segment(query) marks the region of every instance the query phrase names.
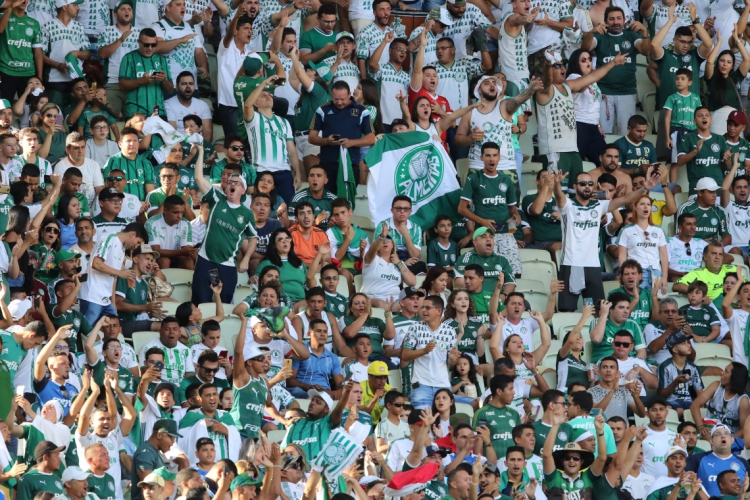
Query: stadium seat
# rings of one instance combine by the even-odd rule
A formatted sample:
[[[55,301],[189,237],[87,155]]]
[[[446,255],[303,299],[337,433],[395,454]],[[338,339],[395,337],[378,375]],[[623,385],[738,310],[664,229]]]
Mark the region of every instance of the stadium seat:
[[[391,387],[400,391],[402,387],[402,377],[400,369],[394,369],[389,371],[388,383]]]
[[[522,277],[533,277],[534,280],[549,284],[551,279],[557,275],[556,265],[550,261],[527,261],[522,263],[523,268]],[[544,289],[549,290],[549,285],[547,285]]]
[[[723,344],[705,343],[698,343],[695,348],[696,350],[696,357],[694,364],[701,366],[716,366],[722,368],[733,361],[729,347]]]
[[[701,379],[703,383],[704,387],[704,389],[706,388],[712,383],[716,381],[720,381],[721,377],[719,376],[701,376]]]
[[[521,248],[523,249],[519,249],[519,254],[521,262],[538,261],[553,262],[550,255],[548,251],[535,249]]]
[[[241,285],[236,288],[233,300],[234,307],[241,302],[247,297],[253,293],[258,290],[256,288],[248,285]]]
[[[384,309],[378,308],[373,307],[372,309],[371,307],[370,313],[372,318],[377,318],[382,320],[385,321],[385,315],[384,317],[385,312]]]
[[[564,336],[567,332],[572,330],[581,318],[581,313],[577,312],[558,312],[553,315],[550,324],[557,339],[562,340]],[[584,325],[581,332],[585,342],[590,340],[589,325]]]
[[[605,297],[609,295],[609,293],[618,288],[620,288],[621,285],[619,281],[615,281],[614,280],[610,281],[604,281],[603,284],[604,291]]]
[[[272,430],[274,431],[269,431],[267,434],[268,439],[272,442],[281,444],[287,433],[287,430]]]
[[[179,303],[191,301],[192,294],[191,285],[187,284],[177,284],[179,285],[174,285],[174,289],[170,297]]]
[[[169,316],[174,316],[177,308],[180,304],[179,302],[163,302],[162,304],[162,308],[166,313]]]
[[[457,160],[456,165],[457,173],[461,186],[464,185],[469,173],[470,168],[469,167],[470,162],[468,158],[464,158]]]
[[[211,317],[216,315],[216,307],[215,303],[212,302],[208,303],[203,303],[198,305],[198,307],[201,311],[204,319]],[[223,308],[225,317],[230,316],[232,311],[234,307],[232,304],[223,304]]]
[[[359,275],[354,276],[354,282],[355,290],[359,291],[362,287],[362,283],[363,277],[361,274]],[[344,280],[340,277],[340,281]]]
[[[548,370],[541,374],[547,383],[550,389],[557,389],[557,372],[553,370]]]
[[[182,284],[191,284],[193,276],[193,271],[184,269],[172,268],[163,269],[162,270],[168,282],[173,285]]]
[[[689,304],[688,298],[686,296],[682,295],[679,295],[675,296],[670,296],[677,302],[678,308]]]
[[[684,412],[684,419],[687,421],[693,422],[695,423],[693,418],[692,416],[692,412],[688,411]],[[705,407],[701,407],[700,410],[701,418],[705,417],[706,411],[707,411]],[[707,447],[703,449],[710,449],[710,445]]]
[[[655,113],[656,99],[656,92],[650,92],[642,97],[641,101],[641,105],[643,109],[647,116],[647,120],[654,132],[657,132],[660,125],[658,122],[658,114]]]
[[[237,277],[238,275],[237,282],[237,286],[249,286],[249,277],[247,272],[241,274],[238,270]]]
[[[226,317],[220,324],[222,334],[220,343],[228,350],[231,352],[234,347],[232,340],[234,336],[239,333],[242,322],[240,318],[233,316],[231,317]]]
[[[309,407],[310,399],[296,399],[301,409],[307,412],[307,411]]]
[[[676,432],[677,426],[681,423],[677,413],[675,409],[670,409],[666,419],[666,423],[669,429]]]
[[[525,300],[529,302],[531,309],[536,311],[543,312],[546,310],[547,303],[550,295],[540,292],[531,291],[529,292],[524,292],[524,296]]]
[[[637,81],[637,94],[638,102],[642,103],[646,96],[650,94],[655,93],[656,88],[653,82],[647,78]],[[619,131],[622,133],[627,131]]]
[[[158,332],[144,331],[141,331],[132,333],[133,346],[136,356],[140,356],[143,346],[149,342],[155,339],[159,336]]]
[[[473,407],[469,404],[456,402],[455,404],[456,408],[456,413],[464,413],[468,415],[469,417],[473,417],[474,413],[474,411]]]
[[[678,208],[683,204],[688,201],[689,195],[687,192],[682,192],[674,195],[675,201]],[[685,174],[685,184],[680,185],[686,186],[688,185],[687,178],[687,174]],[[680,174],[683,171],[687,169],[681,168],[677,170]],[[680,182],[679,175],[678,173],[678,182]]]
[[[709,441],[701,440],[697,440],[696,447],[697,447],[704,450],[710,451],[712,448],[711,444]]]
[[[617,140],[623,137],[623,135],[617,135],[609,134],[605,136],[605,139],[608,145],[609,144],[613,143]]]
[[[583,161],[582,164],[583,168],[583,172],[588,172],[595,169],[596,165],[592,162],[587,161]]]
[[[516,279],[516,290],[523,293],[532,292],[539,292],[544,293],[545,291],[549,292],[549,285],[544,285],[541,281],[534,279]]]
[[[536,183],[536,172],[529,172],[523,171],[521,177],[520,181],[521,187],[521,192],[527,192],[530,190],[537,188]]]
[[[733,254],[729,254],[733,259],[733,264],[739,266],[744,265],[744,260],[742,256],[741,255]]]
[[[557,362],[557,355],[563,344],[561,340],[551,340],[551,346],[549,350],[542,361],[541,365],[555,370]]]

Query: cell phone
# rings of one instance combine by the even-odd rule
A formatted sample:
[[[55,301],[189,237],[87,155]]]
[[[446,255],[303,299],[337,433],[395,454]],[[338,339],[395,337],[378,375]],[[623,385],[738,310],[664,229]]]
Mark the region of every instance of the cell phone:
[[[284,368],[289,368],[290,370],[292,369],[293,361],[292,359],[288,358],[286,359],[284,359]]]
[[[286,78],[278,78],[272,83],[276,86],[284,86],[286,83]]]
[[[214,287],[218,286],[220,281],[219,277],[219,273],[218,269],[211,269],[209,272],[210,282],[211,280],[211,286],[215,286]]]
[[[218,356],[221,359],[226,359],[228,355],[228,351],[224,350],[225,351],[221,351]]]
[[[159,370],[163,370],[165,366],[163,362],[162,361],[158,361],[153,364],[153,367]]]
[[[26,386],[20,385],[16,387],[16,395],[19,396],[23,396],[25,392],[25,387]]]
[[[584,296],[583,301],[584,306],[593,306],[594,304],[593,298],[589,297],[585,297]]]
[[[590,412],[590,416],[595,417],[601,413],[601,409],[597,408],[592,408]]]
[[[37,394],[33,393],[25,393],[23,396],[29,403],[34,404],[37,402],[38,398],[37,399]]]
[[[152,109],[152,114],[156,113],[157,115],[159,111],[159,105],[155,105]]]
[[[477,428],[483,426],[487,426],[487,420],[485,419],[479,419],[476,426]]]
[[[595,192],[594,199],[599,200],[606,200],[607,198],[607,192],[603,190],[598,190]]]
[[[84,283],[87,281],[88,277],[88,273],[84,273],[79,276],[79,281],[80,283]]]
[[[76,266],[78,267],[74,268],[74,274],[76,274],[81,273],[82,269],[82,266]]]
[[[45,175],[44,178],[44,182],[47,183],[52,183],[52,180],[50,175]]]
[[[336,141],[340,140],[340,135],[338,134],[331,134],[330,136],[332,140]]]

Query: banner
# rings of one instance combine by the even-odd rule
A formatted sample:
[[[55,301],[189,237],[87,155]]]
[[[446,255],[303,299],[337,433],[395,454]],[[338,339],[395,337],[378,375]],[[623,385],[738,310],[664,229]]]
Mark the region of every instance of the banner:
[[[454,222],[461,219],[457,212],[461,190],[451,158],[441,143],[433,139],[427,132],[414,132],[386,134],[371,148],[365,159],[369,169],[367,188],[369,208],[374,223],[378,223],[392,216],[390,209],[392,199],[399,194],[407,196],[412,200],[413,208],[411,220],[425,230],[432,228],[435,217],[439,214],[447,214]]]

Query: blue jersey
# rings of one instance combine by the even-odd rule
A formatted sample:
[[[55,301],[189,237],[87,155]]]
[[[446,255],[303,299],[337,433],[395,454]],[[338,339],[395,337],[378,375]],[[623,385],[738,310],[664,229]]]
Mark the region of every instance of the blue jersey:
[[[61,404],[64,411],[64,416],[68,415],[72,399],[79,393],[75,387],[68,383],[62,386],[50,380],[49,377],[45,377],[41,382],[34,380],[34,389],[38,396],[39,410],[49,401],[56,400]]]
[[[721,496],[717,482],[717,477],[722,471],[731,470],[735,471],[740,478],[744,478],[747,471],[750,471],[750,465],[745,459],[732,455],[730,457],[723,459],[719,457],[712,452],[706,452],[688,456],[686,464],[685,471],[692,472],[696,472],[707,492],[709,496]]]

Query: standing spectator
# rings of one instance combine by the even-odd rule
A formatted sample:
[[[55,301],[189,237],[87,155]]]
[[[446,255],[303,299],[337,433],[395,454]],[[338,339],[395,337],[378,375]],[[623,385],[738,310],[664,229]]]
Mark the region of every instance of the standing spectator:
[[[694,352],[689,338],[683,330],[677,330],[668,336],[665,347],[672,356],[659,365],[658,374],[658,396],[665,399],[670,406],[677,411],[679,416],[683,415],[685,410],[689,410],[695,396],[699,396],[704,391],[699,369],[687,359]]]
[[[56,164],[54,171],[65,178],[65,173],[68,168],[74,167],[80,170],[82,174],[82,182],[80,190],[91,204],[104,187],[104,181],[101,167],[93,160],[86,158],[86,151],[87,147],[84,137],[76,132],[72,132],[66,137],[65,144],[65,150],[67,155]],[[90,206],[81,208],[84,213],[89,212]]]
[[[561,214],[555,205],[554,192],[554,174],[545,170],[540,170],[536,175],[537,193],[524,196],[521,207],[526,216],[535,240],[532,248],[547,250],[554,262],[556,259],[556,252],[562,248]]]
[[[441,9],[445,9],[448,15],[445,23],[447,26],[442,35],[452,38],[457,49],[457,58],[466,57],[471,51],[467,49],[467,39],[471,37],[473,30],[486,32],[490,39],[497,40],[500,32],[477,6],[464,0],[452,0],[446,2]],[[421,10],[428,12],[439,5],[435,0],[426,0]],[[475,46],[475,51],[486,51],[487,47],[480,42],[479,47]],[[439,17],[443,18],[442,11]]]
[[[666,277],[668,273],[668,258],[666,246],[666,239],[662,229],[651,224],[650,219],[652,211],[651,200],[647,194],[641,194],[632,204],[633,223],[622,228],[618,236],[619,258],[619,265],[622,266],[626,260],[632,259],[639,263],[643,270],[643,278],[640,285],[644,289],[661,288],[661,293],[666,293],[667,284]]]
[[[647,429],[648,438],[643,442],[643,448],[644,462],[641,470],[646,473],[655,477],[665,476],[667,472],[667,467],[664,462],[669,454],[670,447],[674,441],[676,433],[669,429],[666,424],[667,411],[667,404],[662,398],[658,397],[652,400],[648,405],[648,409],[647,414],[649,422]]]
[[[138,112],[150,117],[158,105],[158,115],[166,115],[163,96],[172,92],[174,88],[170,71],[170,66],[165,56],[156,53],[156,48],[158,44],[156,32],[150,28],[142,28],[138,40],[139,45],[138,49],[128,53],[122,58],[119,73],[119,89],[127,94],[123,114],[123,119],[128,119]],[[121,141],[124,134],[124,129],[121,133]]]
[[[389,305],[398,299],[399,292],[401,285],[416,286],[416,278],[412,272],[405,263],[401,261],[394,241],[390,235],[390,228],[385,225],[381,225],[379,237],[374,239],[363,259],[362,280],[361,292],[368,296],[373,307],[390,309]]]
[[[636,54],[647,55],[651,53],[651,44],[647,28],[637,21],[632,21],[626,26],[624,10],[619,7],[612,6],[607,8],[604,15],[605,25],[598,25],[591,31],[584,34],[581,47],[586,50],[594,50],[598,61],[607,62],[619,55],[625,57],[624,65],[602,78],[599,85],[602,92],[604,105],[601,109],[600,122],[605,133],[613,134],[615,122],[620,134],[625,135],[629,118],[636,113]]]
[[[738,89],[740,84],[745,78],[750,68],[750,55],[746,49],[744,41],[739,39],[740,34],[732,30],[732,40],[742,56],[742,60],[737,68],[735,64],[736,58],[732,50],[722,50],[721,34],[717,34],[717,42],[707,58],[704,75],[708,90],[706,104],[712,116],[711,132],[723,135],[726,131],[726,119],[733,110],[743,109]],[[744,9],[750,9],[750,2]]]
[[[748,254],[748,247],[745,243],[750,241],[750,216],[748,199],[750,195],[750,177],[744,174],[737,176],[740,163],[739,159],[743,153],[732,153],[732,167],[727,174],[722,184],[721,205],[724,209],[726,217],[727,227],[731,237],[732,244],[728,246],[728,252],[735,255],[741,255],[744,259]],[[734,111],[730,117],[740,113]]]
[[[722,315],[727,322],[733,345],[744,345],[744,334],[750,311],[750,302],[748,292],[750,291],[748,283],[744,282],[744,275],[726,294],[722,301]],[[746,365],[748,361],[747,353],[742,349],[735,348],[733,351],[733,359],[736,361]],[[739,296],[739,307],[735,308],[733,304]],[[738,273],[740,277],[743,274]]]
[[[43,62],[42,48],[44,39],[39,21],[26,14],[28,0],[23,0],[5,7],[0,23],[0,97],[9,101],[14,101],[16,94],[21,98],[30,78],[35,76],[41,80],[42,76],[38,72]]]
[[[40,351],[34,362],[33,377],[33,392],[37,394],[39,404],[42,408],[48,401],[57,401],[61,406],[64,418],[61,420],[67,425],[72,425],[76,418],[78,410],[71,413],[71,405],[73,398],[78,394],[79,390],[68,382],[71,368],[67,352],[56,348],[58,344],[66,344],[67,333],[70,325],[64,325],[52,336],[49,341]]]
[[[131,476],[134,480],[131,489],[131,497],[135,500],[162,500],[161,494],[164,486],[164,478],[154,473],[155,470],[167,465],[165,454],[176,444],[176,438],[183,438],[178,432],[178,426],[177,422],[168,418],[160,418],[154,423],[152,432],[135,451],[132,457],[132,465]],[[188,459],[182,454],[173,460],[184,468],[189,467]],[[150,491],[149,495],[144,495],[144,490]]]
[[[628,409],[640,417],[644,416],[646,412],[640,397],[640,383],[634,382],[627,387],[619,387],[623,375],[619,371],[617,359],[609,355],[599,362],[599,375],[601,379],[599,384],[588,389],[594,403],[594,407],[599,409],[608,416],[619,416],[626,419]]]
[[[696,194],[698,181],[708,178],[713,179],[714,190],[718,190],[719,182],[723,182],[724,174],[722,163],[729,148],[725,138],[721,135],[711,132],[712,118],[709,109],[702,105],[695,110],[694,119],[696,130],[685,134],[678,146],[676,168],[687,168],[687,175],[689,183],[689,194]],[[673,167],[671,175],[676,180],[677,172]]]
[[[334,29],[337,21],[336,4],[323,4],[318,10],[317,15],[318,25],[312,29],[304,32],[300,37],[299,44],[300,61],[303,63],[318,63],[325,59],[336,55],[335,49],[336,49],[335,43],[337,34]]]
[[[666,130],[667,146],[671,151],[671,163],[677,163],[678,147],[686,132],[694,132],[696,128],[694,120],[695,111],[701,104],[699,95],[690,92],[689,87],[695,77],[688,68],[678,68],[674,78],[677,91],[668,98],[664,105],[665,112],[663,126]]]
[[[49,480],[49,476],[59,472],[61,461],[60,453],[65,450],[65,446],[58,446],[52,442],[44,440],[38,443],[33,452],[33,456],[37,463],[36,467],[24,474],[19,478],[17,496],[18,500],[33,500],[38,493],[49,493],[62,495],[64,493],[61,482],[57,480]]]
[[[517,0],[510,3],[511,10],[505,12],[499,21],[498,54],[497,69],[505,75],[508,81],[514,83],[520,92],[529,86],[528,47],[528,37],[527,30],[539,13],[540,7],[532,11],[530,2]]]
[[[385,131],[390,133],[392,121],[401,117],[398,101],[393,98],[394,96],[407,93],[411,79],[409,73],[402,68],[406,57],[408,43],[405,38],[396,38],[396,32],[390,30],[383,38],[370,58],[368,64],[369,73],[374,81],[380,83],[381,91],[380,106]],[[385,52],[385,47],[388,47],[386,62],[381,63],[381,57]]]
[[[42,107],[40,112],[41,116],[41,122],[38,131],[38,135],[40,144],[37,153],[51,163],[55,163],[65,155],[65,141],[66,135],[61,125],[56,122],[60,113],[57,105],[50,102]]]
[[[260,262],[266,255],[271,234],[275,231],[284,227],[281,221],[269,217],[271,210],[270,196],[266,193],[258,192],[253,195],[251,207],[255,218],[255,227],[258,234],[258,244],[252,257],[251,257],[249,269],[251,275],[254,274],[257,267]]]
[[[211,141],[213,133],[213,121],[211,112],[207,104],[200,99],[194,97],[196,86],[195,78],[191,72],[187,71],[183,71],[177,75],[175,86],[176,95],[164,102],[168,122],[181,134],[185,134],[183,119],[187,116],[191,115],[199,117],[202,121],[203,129],[202,135],[206,141]]]
[[[311,265],[320,248],[329,242],[325,232],[313,223],[320,218],[313,217],[314,207],[309,201],[302,201],[295,207],[295,219],[297,223],[289,228],[291,234],[296,253],[307,266]]]
[[[678,208],[678,218],[685,213],[695,214],[697,226],[694,237],[708,241],[720,241],[724,245],[732,244],[732,237],[728,231],[726,214],[724,209],[716,204],[717,192],[721,188],[712,177],[702,177],[695,186],[696,197],[687,201]]]
[[[285,291],[289,295],[293,302],[297,302],[305,300],[304,290],[306,286],[312,286],[315,282],[308,277],[307,267],[295,253],[292,238],[288,230],[283,227],[274,231],[270,236],[265,257],[260,263],[256,271],[256,275],[260,274],[265,267],[272,265],[278,268],[280,273],[280,279]]]
[[[243,9],[238,7],[227,29],[227,33],[220,42],[217,56],[218,72],[218,84],[217,99],[218,105],[217,116],[221,117],[225,138],[235,135],[237,131],[239,109],[235,97],[233,89],[235,78],[250,50],[249,46],[253,35],[253,20],[243,13]],[[252,184],[249,179],[248,185]]]
[[[686,210],[677,217],[677,222],[678,232],[667,244],[667,250],[669,262],[668,275],[668,280],[672,282],[690,272],[700,267],[703,260],[703,254],[704,250],[708,244],[705,240],[699,238],[695,238],[697,227],[697,220],[696,215]]]
[[[577,138],[577,147],[582,160],[592,161],[598,168],[600,165],[600,157],[604,152],[605,142],[603,130],[600,124],[600,109],[602,101],[602,95],[597,83],[592,83],[575,94],[574,100],[576,120]],[[594,69],[592,54],[584,49],[578,49],[572,53],[568,61],[566,81],[574,80],[587,75]]]
[[[199,72],[205,79],[208,75],[207,57],[203,46],[203,38],[196,35],[196,30],[191,24],[184,21],[185,9],[185,0],[172,0],[164,3],[164,17],[152,26],[157,38],[156,53],[164,55],[170,63],[170,75],[174,79],[172,83],[177,84],[176,77],[184,71],[190,71],[196,80]]]
[[[372,3],[372,12],[374,15],[374,21],[364,26],[356,33],[357,39],[356,55],[357,59],[357,63],[361,75],[368,75],[367,60],[372,60],[376,50],[388,33],[395,32],[391,39],[386,45],[385,49],[381,52],[376,62],[380,65],[384,65],[388,63],[390,43],[394,38],[402,38],[406,37],[404,25],[398,24],[395,28],[389,25],[391,14],[391,3],[387,0],[374,0]]]

